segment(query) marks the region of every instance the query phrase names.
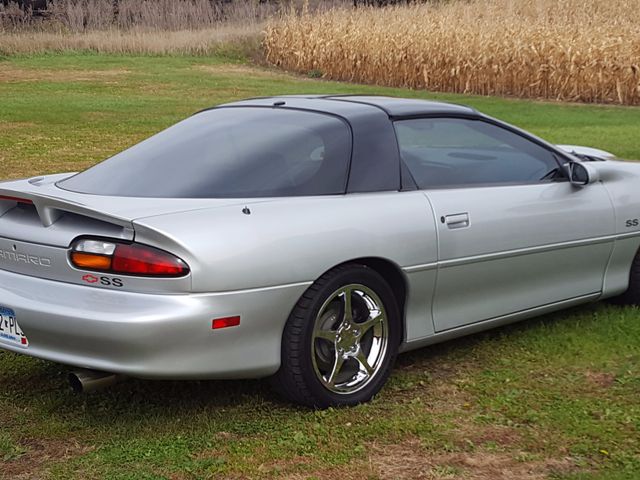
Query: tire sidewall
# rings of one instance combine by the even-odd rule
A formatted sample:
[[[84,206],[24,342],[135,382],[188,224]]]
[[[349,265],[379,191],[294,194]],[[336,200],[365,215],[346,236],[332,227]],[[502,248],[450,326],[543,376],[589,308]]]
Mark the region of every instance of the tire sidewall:
[[[399,309],[393,292],[384,279],[376,272],[368,267],[360,266],[352,266],[340,271],[316,292],[315,296],[307,312],[307,317],[303,328],[302,339],[305,351],[300,364],[307,386],[320,407],[324,407],[344,405],[354,405],[368,401],[379,391],[386,382],[396,357],[401,338],[401,327]],[[378,295],[382,302],[387,315],[389,335],[386,353],[381,366],[374,379],[362,389],[352,394],[340,394],[327,390],[316,375],[312,359],[314,353],[312,344],[314,325],[319,311],[328,298],[340,288],[350,284],[361,284],[371,289]]]

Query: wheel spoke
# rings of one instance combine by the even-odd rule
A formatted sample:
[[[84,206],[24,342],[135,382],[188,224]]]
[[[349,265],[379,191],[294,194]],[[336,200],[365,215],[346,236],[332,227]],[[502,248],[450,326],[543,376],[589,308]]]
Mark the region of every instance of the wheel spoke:
[[[312,331],[311,342],[313,367],[317,378],[328,391],[341,394],[349,394],[357,392],[373,380],[384,365],[387,357],[389,328],[385,306],[376,292],[365,284],[344,284],[327,297],[317,314]]]
[[[336,352],[335,358],[331,373],[327,379],[327,383],[332,386],[336,385],[335,384],[337,375],[339,374],[345,361],[342,355],[341,355]]]
[[[360,337],[364,336],[369,330],[384,321],[384,314],[380,313],[362,323],[356,324],[360,332]]]
[[[343,290],[344,296],[344,308],[343,321],[347,323],[353,323],[352,296],[352,288],[346,288]]]
[[[366,372],[368,376],[371,376],[374,370],[370,365],[366,356],[363,350],[361,349],[360,349],[357,354],[354,358],[359,362],[362,367]]]
[[[335,343],[337,335],[337,332],[326,330],[319,329],[314,331],[314,338],[318,339],[322,339],[328,341],[332,343]]]

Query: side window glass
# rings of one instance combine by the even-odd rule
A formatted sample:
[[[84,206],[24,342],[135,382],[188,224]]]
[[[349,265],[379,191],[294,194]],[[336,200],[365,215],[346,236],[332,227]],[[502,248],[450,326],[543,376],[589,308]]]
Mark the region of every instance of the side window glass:
[[[447,118],[427,118],[423,119],[402,120],[394,122],[402,159],[421,189],[454,186],[493,184],[537,183],[554,177],[553,173],[558,165],[553,153],[523,137],[500,127],[478,120]]]

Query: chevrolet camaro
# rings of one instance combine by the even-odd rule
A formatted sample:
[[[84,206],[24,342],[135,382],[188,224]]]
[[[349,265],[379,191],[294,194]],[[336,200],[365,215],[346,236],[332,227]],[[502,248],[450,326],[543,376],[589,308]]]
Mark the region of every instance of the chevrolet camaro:
[[[640,302],[640,165],[619,161],[604,151],[582,147],[557,146],[465,106],[391,97],[310,95],[251,99],[209,108],[80,173],[66,173],[0,183],[0,349],[73,366],[72,383],[79,390],[109,384],[119,378],[174,379],[269,378],[277,391],[294,402],[320,408],[366,402],[382,388],[398,353],[545,313],[606,298],[629,304]]]

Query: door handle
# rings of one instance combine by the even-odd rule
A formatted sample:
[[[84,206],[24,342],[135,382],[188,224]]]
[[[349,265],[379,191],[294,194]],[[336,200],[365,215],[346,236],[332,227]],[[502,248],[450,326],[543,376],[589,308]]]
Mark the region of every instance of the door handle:
[[[449,229],[456,229],[465,228],[470,226],[470,218],[468,213],[461,213],[459,214],[449,215],[442,217],[442,222],[446,224]]]

